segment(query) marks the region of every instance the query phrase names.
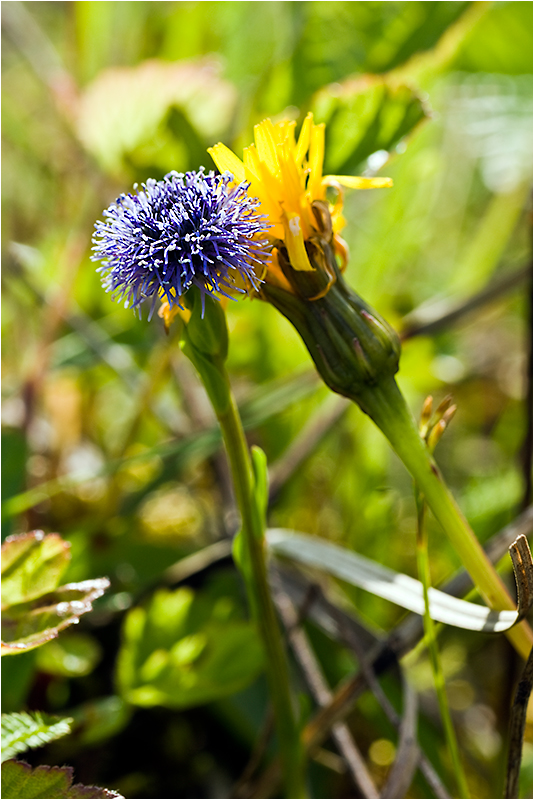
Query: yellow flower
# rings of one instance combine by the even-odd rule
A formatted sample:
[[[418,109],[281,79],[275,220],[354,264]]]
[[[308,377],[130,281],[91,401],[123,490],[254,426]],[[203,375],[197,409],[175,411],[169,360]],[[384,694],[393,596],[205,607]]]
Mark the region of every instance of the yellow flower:
[[[325,202],[328,186],[337,189],[337,198],[334,204],[329,206],[335,250],[345,266],[347,257],[347,247],[339,234],[345,223],[342,213],[343,201],[342,187],[361,189],[391,187],[391,178],[372,178],[331,175],[323,176],[324,145],[325,125],[313,123],[313,114],[309,112],[304,121],[297,141],[295,137],[295,121],[284,121],[274,124],[269,118],[254,127],[255,143],[245,148],[242,162],[225,144],[219,143],[208,150],[221,173],[228,171],[233,174],[236,183],[250,182],[249,195],[258,198],[261,203],[259,212],[268,216],[272,227],[269,233],[275,244],[277,239],[285,245],[293,269],[300,271],[311,271],[315,269],[310,262],[305,243],[320,233],[318,218],[313,204],[319,201]],[[275,245],[264,277],[287,288],[287,283],[278,265],[277,249]]]

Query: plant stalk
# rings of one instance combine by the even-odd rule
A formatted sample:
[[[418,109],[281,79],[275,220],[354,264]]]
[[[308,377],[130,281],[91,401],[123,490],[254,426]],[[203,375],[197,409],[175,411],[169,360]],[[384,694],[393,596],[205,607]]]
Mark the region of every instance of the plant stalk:
[[[217,413],[230,465],[237,504],[241,515],[242,533],[249,556],[253,578],[248,588],[252,596],[257,622],[264,645],[267,664],[267,671],[274,713],[287,798],[303,798],[307,796],[304,786],[304,768],[303,755],[291,697],[288,666],[282,637],[269,588],[264,553],[264,521],[254,494],[254,477],[250,454],[233,394],[230,389],[230,401],[227,408]]]
[[[428,505],[450,539],[463,564],[490,607],[496,610],[512,609],[516,608],[506,588],[444,482],[437,466],[420,436],[410,412],[393,376],[383,378],[379,384],[360,391],[357,402],[362,405],[390,442],[393,448],[408,469],[423,494]],[[526,659],[532,647],[532,631],[524,620],[505,633],[518,652]]]

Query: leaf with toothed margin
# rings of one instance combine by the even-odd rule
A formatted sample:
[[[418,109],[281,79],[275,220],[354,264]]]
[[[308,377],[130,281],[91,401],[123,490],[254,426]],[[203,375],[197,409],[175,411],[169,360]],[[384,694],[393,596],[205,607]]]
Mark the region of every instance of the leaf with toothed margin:
[[[124,796],[117,793],[103,788],[78,784],[73,785],[73,771],[72,767],[39,766],[34,769],[24,761],[8,760],[2,766],[2,797],[6,800],[22,798],[37,798],[41,800],[80,800],[116,798],[120,799]]]
[[[39,646],[57,637],[60,631],[78,622],[81,615],[91,611],[93,601],[102,595],[109,586],[108,578],[102,578],[58,586],[60,580],[70,561],[70,546],[57,534],[46,535],[41,531],[34,531],[30,533],[8,537],[2,546],[2,632],[1,655],[8,655],[21,653]]]

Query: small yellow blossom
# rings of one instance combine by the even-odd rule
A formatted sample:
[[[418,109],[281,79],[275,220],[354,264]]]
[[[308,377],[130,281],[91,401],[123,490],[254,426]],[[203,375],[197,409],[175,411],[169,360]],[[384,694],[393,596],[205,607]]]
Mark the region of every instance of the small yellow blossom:
[[[242,162],[225,144],[219,143],[208,150],[221,173],[229,171],[238,183],[245,181],[250,182],[249,195],[258,198],[261,204],[259,212],[267,215],[271,224],[270,238],[284,242],[293,270],[309,271],[313,269],[304,243],[318,234],[318,220],[312,204],[317,201],[326,201],[327,187],[337,188],[337,200],[330,208],[335,251],[346,265],[347,247],[339,234],[345,223],[342,213],[343,203],[342,187],[361,189],[391,187],[391,178],[372,178],[331,175],[323,176],[325,123],[313,124],[313,114],[309,113],[304,120],[298,139],[295,138],[295,121],[283,121],[275,124],[268,118],[254,127],[255,143],[245,148]],[[283,285],[287,284],[278,265],[276,247],[274,247],[265,277]]]

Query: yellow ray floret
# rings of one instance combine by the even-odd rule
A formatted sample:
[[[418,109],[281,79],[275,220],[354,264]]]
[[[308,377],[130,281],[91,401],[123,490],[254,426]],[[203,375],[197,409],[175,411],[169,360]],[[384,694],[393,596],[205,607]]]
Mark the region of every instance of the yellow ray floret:
[[[346,259],[346,246],[338,235],[345,223],[342,213],[343,201],[342,187],[355,189],[383,188],[393,186],[390,178],[372,178],[332,175],[323,176],[325,125],[313,123],[313,114],[309,113],[304,120],[298,139],[295,141],[295,122],[283,121],[275,124],[268,118],[254,127],[254,143],[244,149],[243,162],[222,142],[208,149],[220,172],[231,171],[237,183],[245,180],[250,183],[249,195],[257,197],[261,204],[259,211],[267,216],[271,225],[270,236],[285,243],[292,266],[297,270],[312,270],[304,242],[317,232],[317,222],[311,206],[315,200],[325,200],[327,187],[338,188],[338,197],[331,211],[336,250]],[[276,256],[272,265],[276,268]]]

